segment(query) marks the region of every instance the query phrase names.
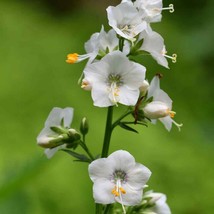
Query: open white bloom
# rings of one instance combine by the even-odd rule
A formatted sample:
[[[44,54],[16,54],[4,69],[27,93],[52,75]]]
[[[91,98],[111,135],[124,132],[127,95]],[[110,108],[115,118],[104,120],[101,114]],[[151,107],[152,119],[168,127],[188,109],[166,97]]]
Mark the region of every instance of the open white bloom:
[[[66,144],[62,145],[62,141],[65,137],[62,135],[58,134],[51,129],[51,127],[56,127],[61,128],[62,126],[61,124],[63,120],[63,127],[65,128],[69,128],[72,121],[73,115],[73,108],[69,108],[69,107],[63,109],[61,108],[57,107],[53,108],[48,117],[45,123],[45,126],[40,133],[37,138],[37,144],[41,146],[42,147],[46,148],[45,153],[49,159],[50,158],[54,155],[54,153],[60,149],[65,148]]]
[[[76,53],[69,54],[68,53],[66,62],[70,64],[77,63],[82,61],[88,59],[88,64],[92,63],[99,54],[101,54],[105,55],[107,51],[108,52],[111,52],[117,48],[118,44],[118,39],[114,30],[112,28],[109,32],[105,32],[103,25],[99,33],[97,32],[91,35],[90,39],[85,43],[85,46],[86,54],[80,55]],[[129,50],[126,49],[127,53]]]
[[[162,17],[161,12],[164,10],[169,10],[170,13],[172,13],[174,12],[174,8],[173,4],[170,4],[169,7],[163,7],[162,0],[137,0],[134,2],[134,6],[140,11],[138,12],[142,13],[142,15],[143,19],[147,21],[149,23],[156,22],[160,22]]]
[[[136,0],[134,3],[135,7],[143,14],[143,18],[148,22],[157,22],[161,21],[162,15],[161,16],[162,8],[162,0]]]
[[[144,32],[143,36],[144,40],[142,47],[139,49],[149,52],[151,55],[158,63],[159,64],[169,69],[167,59],[165,58],[169,58],[173,60],[171,61],[175,64],[177,55],[175,54],[171,55],[173,56],[169,56],[165,53],[167,53],[164,43],[164,40],[161,35],[153,31],[149,31],[148,33]]]
[[[152,80],[150,85],[148,89],[148,98],[153,97],[153,101],[147,104],[143,109],[145,116],[153,120],[152,121],[152,122],[156,123],[156,119],[159,119],[164,125],[167,130],[170,131],[173,123],[177,126],[179,130],[182,125],[177,123],[172,119],[175,116],[176,112],[172,111],[172,101],[166,92],[165,92],[161,89],[160,88],[160,80],[158,76],[155,76]]]
[[[92,97],[95,106],[104,107],[115,105],[119,103],[129,106],[134,106],[139,98],[140,88],[143,84],[145,77],[145,67],[137,63],[131,62],[122,52],[118,51],[113,52],[108,54],[99,61],[86,66],[84,73],[85,76],[82,88],[86,87],[91,88]]]
[[[170,209],[166,202],[166,197],[165,195],[161,193],[156,193],[151,191],[144,193],[144,198],[151,198],[148,203],[151,205],[148,209],[147,207],[144,212],[147,214],[171,214],[171,213]]]
[[[135,37],[141,32],[145,30],[147,28],[147,24],[146,21],[142,20],[142,18],[140,14],[133,4],[129,2],[124,2],[114,7],[115,6],[110,6],[107,8],[107,12],[109,23],[110,26],[116,31],[118,35],[131,41],[135,41]]]
[[[106,158],[98,159],[92,162],[89,166],[89,175],[91,179],[94,183],[93,188],[93,196],[96,203],[106,204],[110,204],[115,202],[119,202],[123,205],[132,206],[137,205],[141,203],[142,195],[144,186],[148,180],[151,174],[150,170],[146,167],[140,163],[136,163],[134,158],[128,151],[120,150],[113,153]]]

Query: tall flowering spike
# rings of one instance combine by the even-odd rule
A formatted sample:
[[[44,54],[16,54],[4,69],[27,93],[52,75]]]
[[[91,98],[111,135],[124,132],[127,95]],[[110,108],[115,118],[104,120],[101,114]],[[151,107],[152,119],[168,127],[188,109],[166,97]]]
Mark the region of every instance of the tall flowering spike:
[[[143,201],[145,199],[147,202],[147,207],[143,210],[144,212],[150,214],[148,213],[163,214],[171,214],[170,208],[169,207],[166,202],[166,196],[164,194],[160,193],[152,192],[153,191],[149,191],[145,193],[143,197]],[[145,208],[145,205],[144,206]]]
[[[66,147],[64,140],[68,140],[68,136],[67,133],[69,132],[69,128],[71,124],[73,116],[73,108],[69,108],[69,107],[63,109],[61,108],[57,107],[53,108],[48,117],[45,123],[44,127],[40,133],[37,138],[37,144],[42,147],[46,148],[45,153],[49,159],[50,158],[54,155],[54,153],[59,150]]]
[[[147,24],[146,21],[143,21],[141,16],[137,9],[136,9],[132,3],[128,2],[123,2],[115,7],[111,6],[110,5],[107,9],[107,13],[109,22],[109,24],[117,33],[119,35],[122,37],[131,41],[135,41],[135,37],[141,32],[145,30],[147,28]]]
[[[142,198],[143,188],[149,178],[151,174],[150,170],[146,167],[140,163],[136,163],[134,158],[128,151],[120,150],[113,153],[106,158],[98,159],[92,162],[89,166],[89,175],[91,179],[94,183],[93,188],[93,196],[96,203],[106,204],[110,204],[115,202],[119,202],[123,206],[123,210],[125,210],[124,205],[128,206],[132,206],[140,204]]]
[[[170,97],[162,90],[160,88],[160,81],[158,76],[155,76],[151,82],[151,83],[148,90],[148,98],[153,97],[153,101],[147,104],[146,105],[143,109],[145,116],[153,120],[153,122],[155,122],[157,118],[158,119],[162,122],[167,130],[170,131],[173,123],[177,126],[179,130],[182,125],[177,123],[172,119],[175,116],[176,112],[172,111],[172,101]]]
[[[83,88],[90,86],[93,100],[95,106],[102,107],[106,107],[119,104],[120,103],[129,106],[134,106],[138,99],[140,92],[140,88],[143,84],[145,77],[145,67],[137,63],[131,62],[124,54],[119,51],[115,51],[108,54],[99,61],[89,65],[85,68],[84,72],[85,78],[84,76]]]

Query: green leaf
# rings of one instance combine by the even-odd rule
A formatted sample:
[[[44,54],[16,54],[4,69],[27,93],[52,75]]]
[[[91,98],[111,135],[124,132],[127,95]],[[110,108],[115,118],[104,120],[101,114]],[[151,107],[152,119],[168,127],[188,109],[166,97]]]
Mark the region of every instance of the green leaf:
[[[119,125],[120,127],[129,131],[136,133],[138,133],[138,131],[137,131],[131,127],[122,122],[120,122]]]
[[[74,160],[77,161],[86,162],[91,163],[91,161],[88,157],[83,154],[79,154],[73,151],[65,149],[60,150],[63,151],[74,157],[78,159],[79,160]]]

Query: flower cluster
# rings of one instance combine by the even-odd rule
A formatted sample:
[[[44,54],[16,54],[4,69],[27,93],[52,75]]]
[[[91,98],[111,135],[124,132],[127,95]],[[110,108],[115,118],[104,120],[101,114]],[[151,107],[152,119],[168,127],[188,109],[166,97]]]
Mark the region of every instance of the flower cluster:
[[[151,174],[150,170],[140,163],[136,163],[134,157],[128,152],[124,150],[119,150],[108,156],[109,149],[110,145],[111,135],[115,127],[119,126],[129,131],[138,132],[131,125],[142,125],[147,126],[148,122],[154,123],[158,120],[162,122],[166,129],[170,131],[173,123],[179,130],[182,125],[174,121],[175,111],[172,110],[172,101],[168,94],[160,88],[160,82],[161,74],[156,74],[150,82],[146,79],[146,68],[135,60],[135,56],[151,55],[162,67],[169,68],[168,59],[175,63],[177,54],[167,55],[166,48],[162,36],[152,30],[151,24],[155,22],[160,22],[162,17],[162,10],[168,10],[173,13],[174,9],[172,4],[167,7],[163,7],[162,0],[123,0],[116,6],[108,6],[107,11],[108,23],[111,28],[107,33],[102,25],[100,32],[93,33],[90,38],[85,44],[85,49],[86,53],[82,55],[75,53],[68,54],[66,62],[72,64],[80,62],[84,60],[88,60],[80,78],[81,88],[87,91],[91,91],[94,106],[101,107],[108,107],[107,119],[104,140],[101,154],[96,155],[92,155],[86,143],[86,136],[89,130],[87,119],[83,118],[80,125],[80,132],[70,127],[73,117],[73,108],[54,108],[50,113],[43,129],[37,138],[37,142],[41,147],[45,148],[45,153],[49,159],[59,150],[63,150],[73,157],[75,157],[77,161],[89,163],[89,175],[93,183],[93,195],[96,205],[96,214],[113,213],[170,214],[171,212],[166,202],[166,196],[161,193],[155,193],[151,191],[144,193],[144,189]],[[113,121],[113,107],[121,104],[127,106],[127,111],[118,118],[117,120]],[[116,201],[122,205],[117,213],[117,209],[111,207]],[[86,154],[77,153],[75,149],[80,145]],[[132,116],[131,122],[122,120],[130,115]]]
[[[135,121],[142,121],[145,123],[149,121],[153,123],[158,119],[162,122],[169,132],[173,123],[180,129],[182,124],[178,124],[172,119],[176,113],[172,111],[172,101],[165,92],[159,88],[159,80],[155,76],[150,85],[146,79],[146,68],[142,65],[133,61],[133,57],[140,55],[149,54],[162,66],[169,68],[167,58],[171,58],[172,62],[176,62],[176,54],[170,56],[165,53],[167,53],[163,38],[156,32],[152,30],[151,23],[160,22],[162,17],[162,10],[168,10],[174,13],[174,8],[172,4],[167,7],[163,7],[162,0],[138,0],[134,1],[128,0],[124,0],[116,6],[108,6],[107,12],[110,29],[107,33],[102,25],[101,31],[93,34],[89,40],[85,44],[86,54],[80,55],[76,53],[68,54],[66,62],[71,64],[79,62],[83,60],[89,59],[81,77],[82,81],[81,88],[90,92],[95,106],[102,107],[106,107],[121,104],[128,106],[134,106],[135,112]]]

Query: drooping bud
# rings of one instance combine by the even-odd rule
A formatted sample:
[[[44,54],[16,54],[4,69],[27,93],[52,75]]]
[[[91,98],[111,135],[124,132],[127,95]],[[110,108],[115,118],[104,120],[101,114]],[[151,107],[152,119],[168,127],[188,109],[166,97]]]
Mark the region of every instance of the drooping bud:
[[[88,133],[89,127],[88,122],[86,117],[84,117],[81,122],[80,127],[80,132],[84,135],[86,135]]]
[[[159,101],[153,101],[149,103],[143,108],[143,109],[145,116],[149,118],[150,119],[156,119],[168,116],[168,115],[172,117],[174,116],[175,112],[170,111],[169,107],[164,103]]]
[[[40,138],[39,139],[37,142],[38,145],[44,148],[53,148],[58,146],[64,144],[63,140],[64,141],[68,139],[68,135],[67,134],[63,134],[61,135],[60,135],[56,137],[49,137],[45,136]]]

